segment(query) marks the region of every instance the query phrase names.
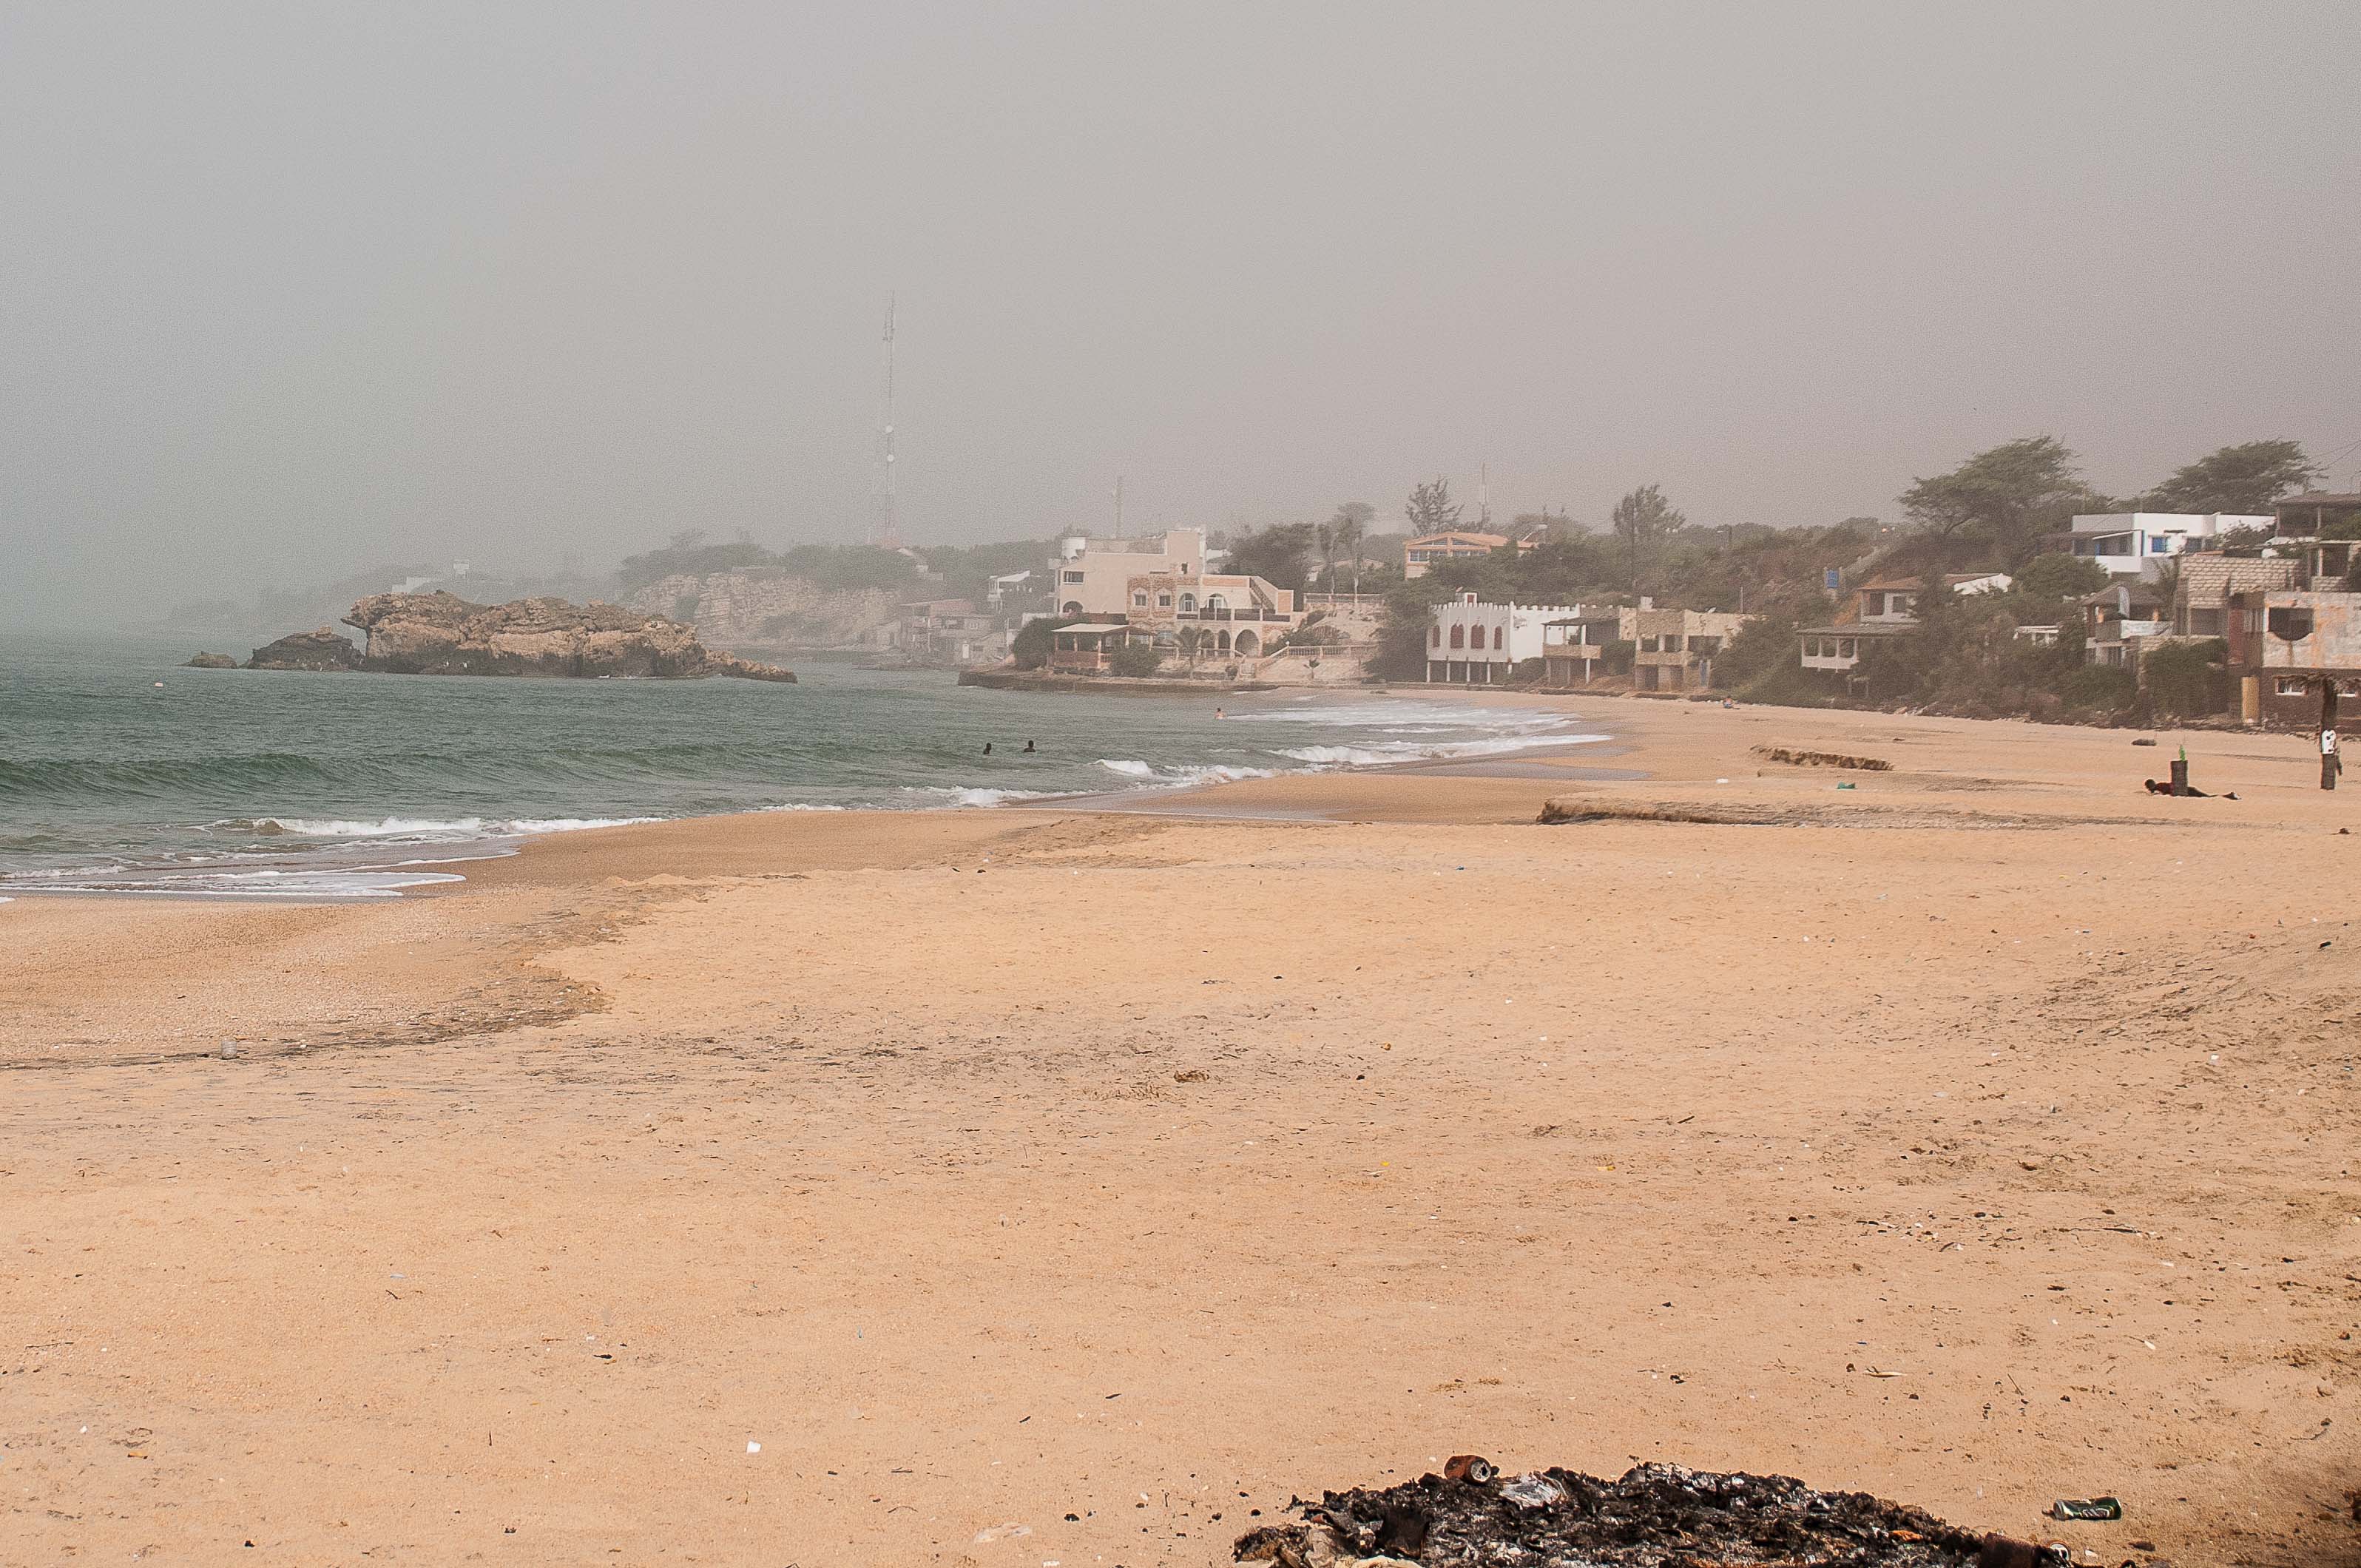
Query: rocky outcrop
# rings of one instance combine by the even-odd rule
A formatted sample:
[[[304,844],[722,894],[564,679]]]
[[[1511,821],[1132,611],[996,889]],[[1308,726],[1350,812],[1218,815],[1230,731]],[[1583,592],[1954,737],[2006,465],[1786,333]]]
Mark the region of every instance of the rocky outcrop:
[[[580,607],[558,598],[530,598],[495,606],[476,605],[447,592],[376,595],[357,602],[344,620],[367,635],[367,650],[349,666],[387,673],[597,678],[616,677],[691,678],[717,674],[793,683],[792,671],[706,650],[691,628],[675,620],[601,602]]]
[[[634,610],[693,623],[697,635],[723,644],[801,648],[849,648],[876,645],[878,630],[898,621],[900,602],[928,591],[916,578],[909,589],[831,589],[798,576],[748,572],[668,576],[632,590],[624,602]]]
[[[200,652],[186,662],[183,667],[204,669],[236,669],[239,663],[233,655],[205,652]]]
[[[324,625],[313,630],[291,634],[255,651],[246,668],[261,670],[346,671],[361,668],[361,655],[351,641]]]

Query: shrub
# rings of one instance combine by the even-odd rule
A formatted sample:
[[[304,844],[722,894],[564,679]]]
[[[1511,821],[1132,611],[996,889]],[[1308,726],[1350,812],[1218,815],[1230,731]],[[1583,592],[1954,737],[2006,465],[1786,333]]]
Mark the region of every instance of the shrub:
[[[1150,644],[1134,641],[1126,643],[1115,651],[1110,661],[1113,673],[1120,677],[1143,678],[1154,674],[1161,663],[1163,657],[1161,651]]]
[[[2166,643],[2148,653],[2142,666],[2149,696],[2157,711],[2176,717],[2196,717],[2224,712],[2228,706],[2227,659],[2226,643],[2219,638],[2206,641]]]

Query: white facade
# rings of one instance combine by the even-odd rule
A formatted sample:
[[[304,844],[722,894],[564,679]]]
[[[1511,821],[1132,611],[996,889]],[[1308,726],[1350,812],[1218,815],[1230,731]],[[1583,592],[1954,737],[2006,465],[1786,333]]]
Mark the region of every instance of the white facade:
[[[2091,558],[2113,574],[2155,577],[2163,560],[2188,551],[2193,541],[2211,541],[2225,531],[2245,527],[2261,528],[2267,535],[2276,528],[2276,518],[2268,515],[2135,513],[2078,514],[2072,520],[2071,554]]]
[[[1481,603],[1472,593],[1432,608],[1427,652],[1428,680],[1485,684],[1505,680],[1510,670],[1524,660],[1544,657],[1544,628],[1550,620],[1572,618],[1580,612],[1573,607]]]
[[[1059,559],[1054,566],[1055,606],[1061,615],[1119,615],[1130,610],[1130,579],[1150,572],[1186,576],[1201,574],[1206,564],[1204,531],[1196,529],[1176,529],[1140,539],[1104,539],[1071,536],[1061,542]]]

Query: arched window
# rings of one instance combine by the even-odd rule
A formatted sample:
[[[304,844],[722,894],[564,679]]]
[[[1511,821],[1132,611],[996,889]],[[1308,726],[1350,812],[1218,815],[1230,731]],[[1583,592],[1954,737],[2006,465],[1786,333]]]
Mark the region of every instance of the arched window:
[[[1209,612],[1216,612],[1225,610],[1227,607],[1224,596],[1217,593],[1208,595],[1204,602],[1205,609]]]
[[[1072,616],[1080,616],[1082,612],[1082,608],[1079,601],[1068,601],[1062,608],[1062,614]]]
[[[1231,651],[1231,634],[1226,629],[1219,633],[1217,646],[1219,651],[1225,653]]]
[[[1455,624],[1450,630],[1449,640],[1449,646],[1454,649],[1464,649],[1466,628]]]
[[[1441,626],[1431,626],[1430,632],[1430,647],[1441,647],[1443,636]]]
[[[1197,608],[1196,596],[1192,593],[1184,592],[1180,596],[1179,609],[1181,614],[1193,614]]]
[[[1492,631],[1492,640],[1491,645],[1494,651],[1503,650],[1504,628],[1496,626]]]

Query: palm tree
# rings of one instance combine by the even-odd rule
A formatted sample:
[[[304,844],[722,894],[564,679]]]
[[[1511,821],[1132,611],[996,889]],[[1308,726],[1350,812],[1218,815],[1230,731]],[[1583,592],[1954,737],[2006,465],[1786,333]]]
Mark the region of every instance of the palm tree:
[[[1326,526],[1334,547],[1349,554],[1355,568],[1354,593],[1357,598],[1360,591],[1360,547],[1367,535],[1367,525],[1375,514],[1375,508],[1367,503],[1348,502],[1340,504],[1334,518]]]

